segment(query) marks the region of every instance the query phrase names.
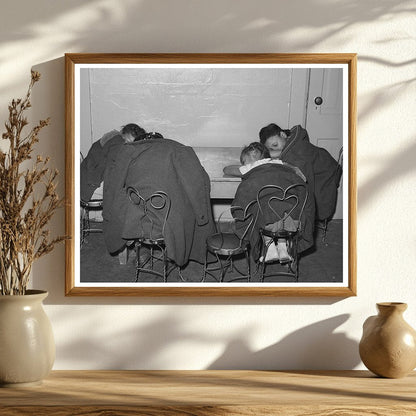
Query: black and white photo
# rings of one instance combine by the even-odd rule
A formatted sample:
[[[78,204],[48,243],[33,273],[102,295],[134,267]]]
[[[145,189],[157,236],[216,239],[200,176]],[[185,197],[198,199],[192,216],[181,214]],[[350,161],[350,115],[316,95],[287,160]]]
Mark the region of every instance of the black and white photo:
[[[354,54],[308,55],[251,54],[241,55],[122,55],[66,54],[67,206],[67,231],[71,238],[67,244],[67,294],[142,295],[244,295],[330,295],[350,296],[355,294],[355,60]]]

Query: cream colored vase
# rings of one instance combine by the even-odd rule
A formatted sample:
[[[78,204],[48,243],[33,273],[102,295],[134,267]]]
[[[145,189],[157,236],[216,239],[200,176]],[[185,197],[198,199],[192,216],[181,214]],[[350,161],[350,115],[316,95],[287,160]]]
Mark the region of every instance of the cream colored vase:
[[[39,384],[49,373],[52,368],[55,358],[55,346],[51,324],[44,310],[42,302],[48,295],[46,291],[28,290],[25,295],[5,296],[0,296],[0,386],[5,387]]]
[[[400,378],[405,376],[411,372],[416,366],[416,331],[403,319],[403,313],[407,308],[407,304],[403,303],[377,303],[378,315],[369,317],[363,324],[363,334],[359,346],[360,357],[367,368],[377,375],[390,378]]]

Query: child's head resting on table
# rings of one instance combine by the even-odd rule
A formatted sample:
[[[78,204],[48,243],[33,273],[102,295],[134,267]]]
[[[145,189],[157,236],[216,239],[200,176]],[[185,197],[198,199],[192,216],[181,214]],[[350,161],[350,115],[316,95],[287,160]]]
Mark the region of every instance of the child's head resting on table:
[[[283,162],[279,159],[274,159],[270,157],[270,153],[267,147],[263,144],[259,142],[253,142],[243,148],[240,155],[240,161],[242,165],[239,169],[240,174],[244,175],[252,169],[258,166],[265,164],[275,164],[284,165],[289,167],[294,170],[297,175],[300,176],[306,183],[306,178],[299,168],[287,163]]]
[[[258,142],[254,142],[246,146],[242,150],[240,156],[240,161],[242,165],[248,165],[263,159],[270,158],[270,154],[268,150],[262,143]]]
[[[241,174],[243,175],[255,167],[263,164],[270,163],[283,163],[279,160],[273,161],[271,160],[269,151],[262,143],[258,142],[253,142],[243,148],[240,155],[240,161],[242,165],[239,169]]]

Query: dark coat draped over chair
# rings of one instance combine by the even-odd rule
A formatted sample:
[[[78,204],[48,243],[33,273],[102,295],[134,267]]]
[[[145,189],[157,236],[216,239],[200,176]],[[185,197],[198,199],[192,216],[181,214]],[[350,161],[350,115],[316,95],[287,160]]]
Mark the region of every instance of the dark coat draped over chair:
[[[95,190],[100,187],[104,177],[105,170],[107,166],[107,159],[111,157],[114,158],[115,155],[125,142],[120,133],[116,130],[112,130],[104,135],[101,139],[94,142],[84,160],[82,160],[80,171],[80,194],[81,200],[88,202],[91,198]]]
[[[307,131],[299,125],[291,128],[291,133],[286,145],[281,154],[281,160],[298,167],[306,177],[309,187],[315,198],[316,208],[316,219],[323,220],[330,218],[335,211],[337,198],[337,191],[340,179],[341,170],[336,160],[331,156],[327,150],[316,146],[310,143]]]
[[[131,202],[125,192],[130,185],[138,191],[143,198],[147,198],[156,191],[161,191],[169,195],[171,207],[165,231],[165,238],[168,258],[181,267],[191,260],[203,262],[205,257],[205,239],[215,231],[210,202],[210,180],[192,148],[168,139],[150,139],[122,145],[114,154],[107,155],[107,165],[104,175],[104,200],[103,213],[105,242],[110,254],[123,249],[127,240],[133,240],[140,237],[139,220],[141,216],[139,207]]]
[[[296,183],[305,183],[302,179],[290,166],[272,163],[256,166],[248,172],[242,177],[242,181],[237,190],[235,198],[231,205],[245,207],[251,200],[256,199],[259,191],[264,185],[277,185],[284,189]],[[299,253],[309,248],[314,244],[313,237],[315,214],[315,204],[313,194],[309,193],[301,220],[302,224],[302,228],[298,245],[298,251]],[[256,260],[258,255],[259,233],[259,229],[264,228],[267,224],[272,223],[277,220],[274,216],[267,216],[259,214],[252,233],[251,244],[253,251],[253,256]],[[266,195],[270,199],[271,194]],[[263,211],[267,214],[267,209]]]

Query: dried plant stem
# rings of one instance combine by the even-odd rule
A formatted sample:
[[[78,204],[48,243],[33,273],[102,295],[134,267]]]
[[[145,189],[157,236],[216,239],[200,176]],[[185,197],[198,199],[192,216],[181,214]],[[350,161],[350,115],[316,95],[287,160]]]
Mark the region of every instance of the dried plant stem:
[[[9,106],[9,117],[5,124],[6,131],[1,138],[8,141],[9,148],[6,152],[0,151],[0,295],[21,295],[25,293],[28,283],[33,262],[38,258],[50,252],[58,242],[65,240],[65,235],[50,239],[49,231],[45,228],[56,211],[63,203],[56,193],[56,185],[57,171],[51,172],[48,166],[49,159],[38,156],[31,167],[24,169],[22,165],[32,159],[32,154],[35,144],[39,141],[38,137],[39,131],[50,123],[50,119],[42,120],[23,137],[23,131],[28,122],[24,114],[27,109],[31,107],[30,98],[33,86],[41,78],[38,72],[32,71],[30,84],[26,96],[22,99],[13,100]]]

